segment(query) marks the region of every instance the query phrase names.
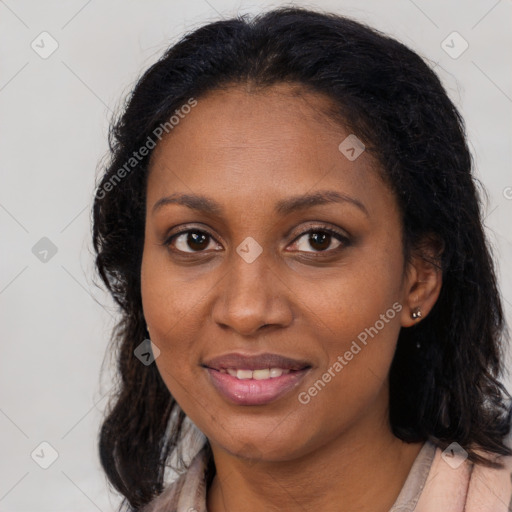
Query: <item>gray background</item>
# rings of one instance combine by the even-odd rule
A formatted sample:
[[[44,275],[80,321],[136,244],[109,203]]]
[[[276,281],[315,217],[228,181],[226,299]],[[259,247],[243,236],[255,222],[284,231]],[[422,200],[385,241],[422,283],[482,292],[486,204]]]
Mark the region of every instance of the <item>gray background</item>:
[[[99,160],[106,154],[108,121],[125,93],[129,91],[140,72],[156,60],[163,50],[182,35],[206,22],[246,12],[257,12],[283,3],[218,0],[135,1],[125,0],[22,1],[0,0],[0,173],[0,217],[1,231],[0,308],[2,337],[0,367],[0,511],[112,511],[119,499],[109,494],[97,455],[96,436],[110,387],[111,360],[106,359],[102,379],[99,373],[116,311],[111,301],[94,283],[90,234],[90,209]],[[489,192],[485,224],[496,255],[508,321],[512,312],[512,187],[511,160],[512,90],[510,67],[512,4],[511,0],[453,1],[402,0],[394,2],[337,0],[294,4],[321,8],[352,16],[396,37],[432,63],[464,117],[478,175]],[[48,442],[59,456],[47,470],[38,465],[51,462],[51,449],[39,443]],[[53,44],[59,47],[48,57]]]

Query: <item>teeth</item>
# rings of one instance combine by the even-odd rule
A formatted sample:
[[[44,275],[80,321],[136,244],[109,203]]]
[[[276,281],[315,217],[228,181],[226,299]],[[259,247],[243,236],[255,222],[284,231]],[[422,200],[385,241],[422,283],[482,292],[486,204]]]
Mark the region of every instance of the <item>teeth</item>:
[[[254,370],[252,373],[252,378],[258,380],[268,379],[270,376],[270,370],[268,369],[262,369],[260,370]]]
[[[250,370],[237,370],[236,372],[236,376],[237,378],[242,380],[247,379],[251,379],[253,374],[254,373]]]
[[[230,376],[235,377],[241,380],[252,379],[259,380],[263,380],[271,378],[276,378],[289,373],[291,371],[288,369],[284,369],[278,368],[250,370],[244,369],[240,369],[229,368],[225,369],[221,369],[220,372],[229,374]]]
[[[285,370],[278,368],[274,368],[270,369],[270,377],[273,378],[279,377],[283,374],[289,373],[290,370]]]

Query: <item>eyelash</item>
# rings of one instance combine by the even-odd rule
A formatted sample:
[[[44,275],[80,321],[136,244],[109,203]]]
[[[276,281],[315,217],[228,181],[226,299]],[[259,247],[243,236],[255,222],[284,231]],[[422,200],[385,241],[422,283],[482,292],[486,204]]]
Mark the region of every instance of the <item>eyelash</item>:
[[[350,245],[350,241],[349,238],[340,232],[326,225],[318,225],[312,227],[305,231],[299,234],[293,239],[292,243],[294,243],[305,235],[312,233],[326,233],[332,236],[342,244],[334,249],[329,249],[322,251],[297,251],[299,252],[303,252],[321,255],[326,254],[330,254]],[[198,233],[207,235],[211,240],[215,240],[215,237],[205,230],[194,228],[186,227],[166,238],[162,245],[167,247],[170,246],[174,239],[183,234],[190,233]],[[193,251],[189,252],[172,249],[176,252],[182,255],[187,255],[200,254],[206,251]]]

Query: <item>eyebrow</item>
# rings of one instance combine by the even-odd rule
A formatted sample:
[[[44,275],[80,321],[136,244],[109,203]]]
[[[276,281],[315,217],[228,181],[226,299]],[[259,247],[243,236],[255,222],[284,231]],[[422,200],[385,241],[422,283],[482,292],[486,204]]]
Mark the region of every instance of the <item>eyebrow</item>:
[[[275,212],[283,216],[299,210],[303,210],[314,206],[332,203],[348,203],[354,205],[368,216],[368,212],[363,203],[356,199],[345,194],[330,190],[322,190],[314,193],[295,196],[276,202]],[[173,194],[169,196],[163,197],[156,202],[151,210],[153,215],[163,207],[170,204],[175,204],[182,205],[200,212],[214,215],[221,216],[223,212],[223,208],[219,203],[212,199],[202,195],[188,194]]]

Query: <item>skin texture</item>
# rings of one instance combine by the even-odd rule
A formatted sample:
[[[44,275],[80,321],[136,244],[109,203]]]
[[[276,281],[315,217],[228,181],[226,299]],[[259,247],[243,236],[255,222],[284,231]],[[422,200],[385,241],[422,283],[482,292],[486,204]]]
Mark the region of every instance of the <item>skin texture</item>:
[[[208,512],[272,510],[387,511],[396,499],[422,443],[406,444],[392,434],[388,419],[388,374],[400,329],[412,325],[411,311],[419,305],[425,318],[439,295],[442,275],[417,255],[405,266],[402,247],[400,214],[392,191],[383,183],[368,150],[351,162],[337,148],[350,132],[321,114],[329,105],[328,99],[284,84],[258,91],[242,85],[199,97],[197,106],[157,145],[151,160],[147,188],[146,228],[141,275],[143,308],[151,338],[161,351],[156,363],[164,381],[180,406],[211,442],[217,473],[208,493]],[[201,362],[232,351],[253,354],[271,352],[310,362],[312,367],[296,389],[270,404],[255,406],[233,405],[215,390]],[[372,326],[397,302],[403,307],[308,404],[299,403],[298,394],[309,389],[366,328]],[[331,202],[280,215],[273,210],[276,201],[322,190],[336,191],[362,203],[366,212],[349,202]],[[175,203],[151,212],[160,198],[176,193],[205,195],[221,204],[222,214],[203,213]],[[348,244],[329,236],[323,244],[308,243],[308,230],[325,224],[348,238]],[[166,246],[165,240],[184,227],[209,233],[203,246],[188,245],[186,233]],[[249,264],[235,250],[248,236],[257,241],[264,251]]]

